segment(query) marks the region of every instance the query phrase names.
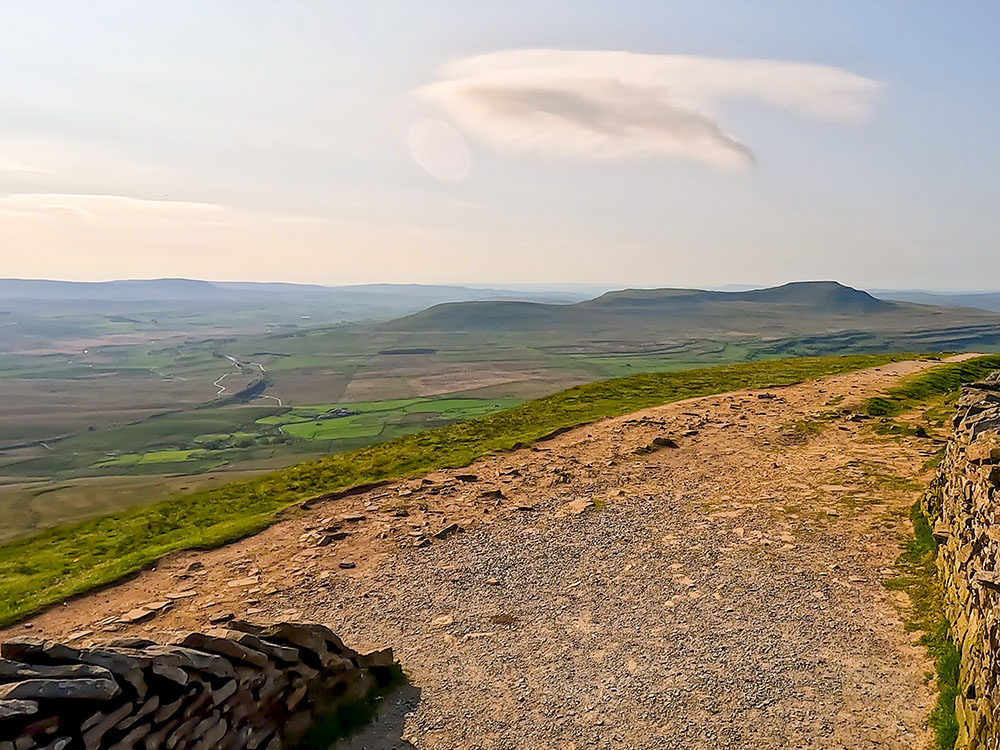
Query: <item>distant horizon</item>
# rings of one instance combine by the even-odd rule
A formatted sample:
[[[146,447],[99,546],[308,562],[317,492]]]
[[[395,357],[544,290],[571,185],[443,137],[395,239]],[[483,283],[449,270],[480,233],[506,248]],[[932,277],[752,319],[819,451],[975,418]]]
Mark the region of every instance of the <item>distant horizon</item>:
[[[871,293],[908,293],[938,295],[977,295],[1000,294],[1000,289],[901,288],[865,286],[843,282],[836,279],[797,279],[767,284],[729,283],[719,284],[685,285],[662,284],[648,285],[631,283],[605,284],[578,282],[448,282],[373,281],[344,283],[305,282],[281,280],[215,279],[181,276],[131,277],[96,279],[72,279],[45,277],[0,277],[0,282],[11,281],[48,282],[78,284],[103,284],[123,282],[187,281],[214,284],[272,284],[319,287],[331,289],[376,286],[442,287],[450,288],[493,289],[500,291],[537,290],[544,291],[597,290],[608,291],[630,289],[654,290],[661,289],[685,289],[709,291],[746,291],[773,288],[795,283],[813,283],[832,282]]]

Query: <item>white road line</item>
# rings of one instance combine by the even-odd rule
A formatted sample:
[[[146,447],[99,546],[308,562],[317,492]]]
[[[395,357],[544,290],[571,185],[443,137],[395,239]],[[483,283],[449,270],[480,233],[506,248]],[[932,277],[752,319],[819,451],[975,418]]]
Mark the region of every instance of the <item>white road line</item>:
[[[226,390],[226,386],[221,385],[221,381],[231,373],[225,373],[212,383],[213,385],[219,389],[216,395],[216,398],[220,397]]]

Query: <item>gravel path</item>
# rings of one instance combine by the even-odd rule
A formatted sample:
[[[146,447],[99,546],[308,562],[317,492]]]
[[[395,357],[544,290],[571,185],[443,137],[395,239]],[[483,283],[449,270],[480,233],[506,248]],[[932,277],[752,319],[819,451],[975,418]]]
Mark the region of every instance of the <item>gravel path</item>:
[[[260,619],[300,617],[329,623],[354,648],[391,645],[420,694],[388,699],[381,730],[354,741],[350,748],[536,748],[916,748],[930,746],[924,720],[935,697],[923,679],[930,666],[900,622],[900,601],[882,586],[908,527],[904,512],[920,492],[921,467],[936,446],[924,439],[885,440],[839,411],[930,363],[908,362],[792,387],[691,400],[579,428],[534,448],[493,456],[466,469],[393,485],[303,512],[249,540],[216,551],[179,555],[136,579],[40,616],[31,625],[34,632],[80,638],[163,629],[202,627],[225,611]],[[192,591],[142,626],[124,624],[115,616],[173,592]]]

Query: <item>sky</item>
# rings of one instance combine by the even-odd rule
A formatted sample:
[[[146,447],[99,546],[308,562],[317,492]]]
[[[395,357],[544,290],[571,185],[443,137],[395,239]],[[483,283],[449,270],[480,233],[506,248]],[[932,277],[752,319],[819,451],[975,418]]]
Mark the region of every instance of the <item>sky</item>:
[[[549,0],[541,2],[216,0],[35,1],[0,4],[0,277],[92,279],[169,277],[346,284],[367,282],[596,284],[676,287],[834,279],[862,288],[1000,289],[1000,44],[1000,3],[982,0],[950,4],[926,0],[688,0]]]

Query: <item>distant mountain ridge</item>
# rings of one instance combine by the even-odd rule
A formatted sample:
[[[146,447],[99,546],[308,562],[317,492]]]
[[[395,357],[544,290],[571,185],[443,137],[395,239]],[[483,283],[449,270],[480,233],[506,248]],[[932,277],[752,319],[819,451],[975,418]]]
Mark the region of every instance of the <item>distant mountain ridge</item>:
[[[876,312],[890,308],[892,304],[876,298],[866,292],[831,281],[812,281],[808,282],[791,282],[777,287],[739,291],[718,291],[674,289],[625,290],[607,293],[586,304],[639,304],[669,306],[694,302],[746,302],[764,304],[793,304],[843,313]]]
[[[568,305],[550,305],[538,303],[473,301],[442,304],[383,325],[383,329],[407,332],[480,331],[496,329],[530,331],[540,328],[580,327],[600,331],[631,325],[648,331],[651,327],[663,329],[738,330],[747,323],[758,329],[770,322],[779,327],[794,326],[798,322],[823,320],[833,322],[847,318],[853,321],[867,317],[900,312],[907,304],[876,299],[868,293],[831,281],[793,282],[773,288],[728,292],[687,289],[629,289],[607,293],[597,298]]]
[[[384,305],[388,302],[395,302],[401,307],[418,307],[450,301],[506,299],[535,299],[555,303],[578,301],[586,296],[569,291],[525,290],[511,290],[450,285],[400,284],[370,284],[331,286],[275,282],[218,282],[181,278],[160,278],[156,279],[131,279],[91,282],[33,279],[0,279],[0,302],[7,300],[94,301],[117,302],[183,301],[232,302],[251,297],[256,299],[309,297],[363,305],[370,304]]]
[[[205,298],[219,293],[218,287],[206,281],[177,278],[164,278],[149,280],[118,280],[99,282],[84,282],[53,280],[15,279],[0,279],[0,299],[89,300],[124,301],[139,300],[179,300]]]
[[[872,292],[880,299],[911,302],[922,304],[959,307],[966,307],[994,311],[1000,311],[1000,292],[983,292],[961,293],[933,292],[917,290],[876,290]]]

